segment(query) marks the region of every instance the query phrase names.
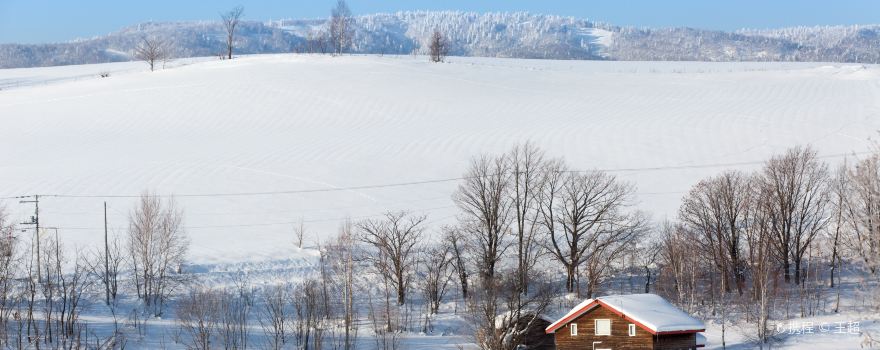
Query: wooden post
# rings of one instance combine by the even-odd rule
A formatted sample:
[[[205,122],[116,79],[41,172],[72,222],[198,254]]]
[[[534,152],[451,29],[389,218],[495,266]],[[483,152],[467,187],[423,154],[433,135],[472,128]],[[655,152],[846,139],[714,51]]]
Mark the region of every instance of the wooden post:
[[[36,246],[37,250],[36,254],[37,258],[37,272],[38,282],[42,283],[41,275],[40,249],[41,251],[40,244],[40,235],[39,212],[39,195],[34,195],[35,211],[35,220],[34,218],[35,228]]]
[[[106,305],[110,306],[109,271],[109,246],[108,242],[107,211],[107,204],[105,200],[104,205],[104,226],[105,256],[105,274],[104,278],[105,282],[105,301]]]

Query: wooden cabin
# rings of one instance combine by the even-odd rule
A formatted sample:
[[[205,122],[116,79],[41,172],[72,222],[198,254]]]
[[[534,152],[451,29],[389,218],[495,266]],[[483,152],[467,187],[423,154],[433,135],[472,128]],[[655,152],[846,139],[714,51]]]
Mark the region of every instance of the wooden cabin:
[[[705,339],[700,333],[706,330],[703,322],[694,318],[671,304],[661,297],[653,294],[637,294],[631,295],[608,296],[585,300],[545,329],[546,333],[554,335],[556,350],[597,350],[640,349],[673,350],[696,349],[705,345]]]

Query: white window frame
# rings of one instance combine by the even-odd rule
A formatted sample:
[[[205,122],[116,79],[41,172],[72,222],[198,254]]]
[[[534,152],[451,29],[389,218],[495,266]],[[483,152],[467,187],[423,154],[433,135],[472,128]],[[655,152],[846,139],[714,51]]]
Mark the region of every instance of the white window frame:
[[[629,337],[630,336],[636,336],[636,325],[632,323],[631,322],[628,326]]]
[[[578,334],[578,330],[577,323],[572,323],[569,325],[570,331],[570,335],[573,336],[577,336]]]
[[[609,336],[611,335],[611,331],[612,321],[609,319],[595,319],[594,321],[595,331],[595,335],[600,336]],[[599,324],[600,321],[607,322],[608,325],[607,330],[608,330],[607,334],[605,333],[600,333],[600,329]]]

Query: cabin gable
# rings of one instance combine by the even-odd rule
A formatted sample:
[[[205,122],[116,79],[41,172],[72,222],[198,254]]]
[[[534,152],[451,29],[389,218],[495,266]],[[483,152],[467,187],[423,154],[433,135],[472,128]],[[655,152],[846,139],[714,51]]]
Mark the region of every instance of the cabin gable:
[[[629,335],[630,327],[632,323],[606,307],[598,305],[555,331],[554,335],[557,350],[574,350],[593,349],[594,342],[602,342],[595,344],[595,349],[654,349],[654,336],[642,327],[636,326],[634,336]],[[596,319],[610,319],[610,335],[596,335]],[[571,324],[577,324],[577,335],[571,335]]]
[[[546,333],[553,334],[557,349],[561,350],[590,349],[640,349],[673,350],[696,349],[705,345],[705,338],[701,336],[698,344],[698,333],[705,331],[704,322],[694,318],[656,295],[655,294],[616,295],[585,300],[573,308],[564,316],[545,329]]]

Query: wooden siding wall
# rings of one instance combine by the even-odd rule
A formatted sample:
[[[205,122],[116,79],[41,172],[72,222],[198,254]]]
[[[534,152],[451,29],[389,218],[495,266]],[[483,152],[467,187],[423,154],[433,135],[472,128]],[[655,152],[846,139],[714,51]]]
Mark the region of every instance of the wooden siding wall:
[[[692,349],[696,349],[696,334],[691,333],[688,334],[661,335],[656,338],[656,350],[673,350]]]
[[[555,332],[556,350],[576,350],[593,349],[593,341],[602,341],[594,348],[599,349],[609,348],[615,350],[646,349],[653,349],[654,340],[653,335],[641,328],[637,327],[635,336],[629,336],[628,329],[629,322],[611,311],[603,307],[599,307],[587,312],[570,323],[578,323],[578,336],[571,336],[568,324]],[[595,336],[595,319],[611,319],[611,336]]]

